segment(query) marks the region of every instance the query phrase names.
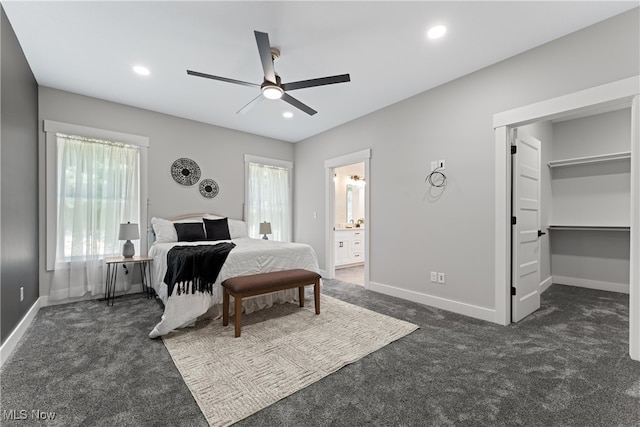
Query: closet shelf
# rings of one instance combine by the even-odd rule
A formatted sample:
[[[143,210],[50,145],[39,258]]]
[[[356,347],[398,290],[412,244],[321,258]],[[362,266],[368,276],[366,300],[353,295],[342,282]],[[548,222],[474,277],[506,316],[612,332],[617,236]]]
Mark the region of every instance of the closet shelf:
[[[617,226],[595,225],[549,225],[547,228],[551,231],[555,230],[559,230],[592,231],[630,231],[630,226]]]
[[[554,167],[576,165],[594,163],[611,161],[631,158],[631,152],[622,152],[618,153],[599,155],[557,160],[553,160],[548,162],[548,166],[552,168]]]

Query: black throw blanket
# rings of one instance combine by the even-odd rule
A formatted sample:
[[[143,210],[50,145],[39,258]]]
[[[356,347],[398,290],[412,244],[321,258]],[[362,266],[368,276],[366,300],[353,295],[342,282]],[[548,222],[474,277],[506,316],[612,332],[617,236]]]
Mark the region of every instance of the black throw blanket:
[[[211,245],[185,246],[176,246],[169,250],[167,257],[167,270],[163,281],[168,287],[168,296],[172,295],[176,286],[178,295],[185,293],[205,292],[212,294],[213,286],[224,263],[229,253],[237,245],[228,242]]]

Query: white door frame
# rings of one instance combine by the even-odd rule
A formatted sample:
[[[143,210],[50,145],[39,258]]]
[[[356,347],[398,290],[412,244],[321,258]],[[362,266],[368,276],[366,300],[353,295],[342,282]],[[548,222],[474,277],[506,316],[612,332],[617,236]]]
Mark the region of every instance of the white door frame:
[[[630,244],[629,340],[630,344],[629,353],[632,359],[640,361],[640,183],[640,126],[638,117],[640,113],[640,75],[503,112],[493,115],[493,124],[495,135],[495,279],[495,322],[504,325],[510,324],[510,282],[511,200],[511,168],[509,130],[516,127],[540,121],[553,119],[585,111],[598,112],[612,106],[630,106],[632,118],[631,147],[631,183]]]
[[[334,168],[363,162],[365,166],[365,170],[364,175],[367,183],[365,186],[365,244],[364,287],[369,288],[370,242],[370,228],[371,224],[370,205],[370,194],[371,180],[370,167],[371,149],[366,149],[360,151],[325,160],[325,198],[326,202],[325,223],[325,274],[327,278],[331,279],[335,278],[334,228],[335,222],[335,196],[334,173]]]

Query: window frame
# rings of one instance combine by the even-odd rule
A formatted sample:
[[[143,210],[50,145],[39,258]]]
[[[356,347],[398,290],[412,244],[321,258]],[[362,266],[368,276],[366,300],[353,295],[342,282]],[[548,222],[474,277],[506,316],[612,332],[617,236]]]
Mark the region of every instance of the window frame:
[[[46,179],[45,184],[46,197],[45,202],[45,217],[46,271],[52,271],[56,269],[57,210],[57,133],[60,133],[110,141],[115,141],[140,147],[140,236],[141,234],[139,254],[147,254],[147,242],[144,237],[148,222],[148,189],[148,172],[148,157],[149,137],[60,122],[49,120],[43,120],[43,129],[45,133],[45,175]]]

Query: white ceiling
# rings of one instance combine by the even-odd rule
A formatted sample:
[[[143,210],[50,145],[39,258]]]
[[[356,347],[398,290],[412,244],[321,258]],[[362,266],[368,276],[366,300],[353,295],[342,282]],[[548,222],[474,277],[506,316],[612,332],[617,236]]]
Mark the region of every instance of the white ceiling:
[[[63,2],[1,1],[37,81],[41,85],[291,142],[296,142],[344,123],[637,6],[637,1],[502,2],[384,2],[372,1],[279,2],[81,1]],[[186,69],[260,84],[263,74],[253,30],[268,32],[272,46],[281,48],[282,56],[274,65],[283,83],[339,74],[350,73],[352,82],[292,91],[291,95],[319,112],[309,117],[281,100],[263,102],[245,114],[236,114],[237,110],[259,94],[259,89],[186,75]],[[434,41],[425,38],[426,30],[436,24],[445,24],[449,29],[444,38]],[[138,64],[149,67],[152,75],[144,77],[132,73],[132,66]],[[281,114],[286,110],[294,112],[294,118],[284,119]]]

